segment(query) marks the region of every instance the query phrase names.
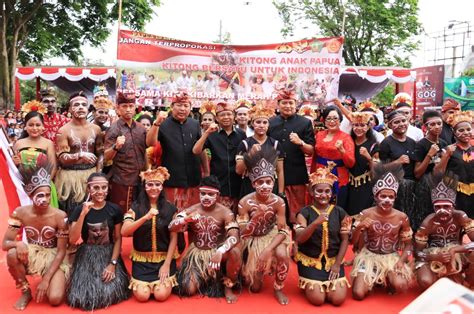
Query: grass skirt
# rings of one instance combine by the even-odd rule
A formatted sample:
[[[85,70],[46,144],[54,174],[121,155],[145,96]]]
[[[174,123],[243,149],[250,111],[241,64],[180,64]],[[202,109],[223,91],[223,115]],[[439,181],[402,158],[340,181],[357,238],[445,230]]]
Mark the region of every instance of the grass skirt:
[[[77,204],[81,203],[85,200],[86,194],[86,183],[88,178],[92,173],[96,172],[96,168],[94,167],[90,169],[80,170],[72,170],[60,169],[57,173],[55,179],[55,183],[58,195],[58,199],[61,204],[65,204],[62,209],[69,213]]]
[[[128,299],[130,295],[130,291],[128,287],[130,280],[122,259],[119,257],[115,273],[116,277],[111,281],[105,284],[101,277],[104,270],[110,262],[114,244],[104,245],[82,244],[78,249],[76,255],[70,281],[67,288],[67,304],[74,308],[78,308],[89,311],[104,308]]]
[[[194,244],[190,244],[187,252],[182,261],[181,269],[178,272],[178,292],[180,296],[189,296],[191,295],[187,288],[193,280],[197,284],[199,293],[209,297],[219,298],[224,296],[224,289],[221,271],[216,272],[207,268],[211,258],[216,251],[216,249],[207,249],[207,250],[196,248]],[[221,263],[221,269],[225,269],[225,265]]]
[[[349,282],[346,277],[339,278],[334,280],[330,280],[322,281],[308,279],[300,276],[298,283],[298,287],[304,290],[308,288],[313,291],[315,288],[319,288],[321,293],[325,292],[327,293],[332,291],[336,291],[337,287],[343,288],[345,287],[350,288],[351,286]]]
[[[464,254],[456,253],[450,263],[443,263],[438,261],[424,262],[416,262],[416,270],[424,265],[428,265],[429,269],[434,273],[440,278],[446,276],[457,274],[463,271],[463,266],[468,262]],[[454,243],[453,245],[449,245],[445,247],[437,247],[427,248],[423,250],[424,253],[429,254],[436,254],[442,252],[449,251],[450,247],[456,246]]]
[[[242,274],[246,281],[252,286],[255,280],[256,275],[258,271],[257,266],[258,259],[263,250],[271,243],[274,238],[278,233],[278,229],[276,224],[273,229],[267,234],[263,236],[257,237],[252,237],[245,239],[243,244],[244,246],[243,251],[247,253],[247,257],[243,265],[242,270]],[[271,269],[266,269],[264,273],[269,273]],[[267,263],[268,265],[272,263]]]
[[[57,248],[46,248],[38,245],[32,244],[28,244],[28,256],[27,275],[38,275],[43,276],[48,270],[51,264],[55,258],[57,253]],[[70,266],[67,262],[63,261],[59,268],[64,272],[66,279],[69,277],[70,270]]]
[[[359,273],[364,273],[364,280],[371,290],[375,284],[379,285],[387,286],[387,277],[390,272],[395,272],[395,265],[398,261],[400,257],[398,253],[396,252],[389,254],[377,254],[370,252],[365,246],[355,257],[351,274],[353,278],[357,277]],[[401,276],[410,283],[413,283],[414,276],[413,271],[409,264],[405,263],[401,271]]]

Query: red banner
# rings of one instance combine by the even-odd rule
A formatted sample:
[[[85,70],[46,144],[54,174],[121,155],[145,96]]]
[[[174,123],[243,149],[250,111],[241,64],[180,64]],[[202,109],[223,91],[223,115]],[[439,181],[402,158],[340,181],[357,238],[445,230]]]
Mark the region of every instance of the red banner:
[[[201,101],[211,99],[244,99],[271,101],[276,98],[278,89],[293,83],[295,87],[300,103],[306,102],[315,105],[322,105],[327,101],[337,96],[341,68],[343,39],[339,37],[329,38],[315,38],[292,42],[275,44],[243,46],[200,43],[177,40],[154,35],[131,31],[121,30],[119,36],[117,65],[118,69],[118,89],[135,92],[139,104],[151,107],[168,105],[168,101],[176,92],[185,91],[195,100],[194,105],[198,107]]]

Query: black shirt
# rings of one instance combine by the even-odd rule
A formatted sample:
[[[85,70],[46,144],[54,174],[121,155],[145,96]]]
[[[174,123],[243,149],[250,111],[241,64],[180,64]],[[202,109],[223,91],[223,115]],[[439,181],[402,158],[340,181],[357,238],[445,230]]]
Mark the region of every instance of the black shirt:
[[[285,185],[300,185],[308,183],[308,176],[304,153],[299,145],[296,145],[290,142],[289,135],[293,132],[298,134],[299,138],[307,144],[314,146],[315,142],[313,128],[311,121],[308,119],[298,115],[294,115],[286,119],[280,116],[277,116],[270,119],[270,125],[268,133],[269,136],[279,141],[285,154],[284,167]]]
[[[170,231],[168,230],[168,226],[177,210],[172,204],[165,200],[162,200],[158,206],[158,215],[142,224],[133,234],[133,247],[136,251],[145,252],[152,252],[152,242],[156,241],[157,252],[167,252],[170,241]],[[134,202],[131,207],[135,214],[135,221],[146,215],[149,210],[140,205],[136,202]],[[155,219],[155,239],[152,238],[153,233],[152,232],[153,219]]]
[[[441,134],[440,133],[440,138],[444,140],[448,145],[456,143],[455,142],[455,140],[454,133],[451,126],[448,124],[444,122],[443,121],[443,126]]]
[[[336,257],[339,251],[339,248],[342,241],[340,233],[343,219],[348,215],[341,207],[335,206],[331,211],[328,217],[328,241],[329,239],[328,247],[326,252],[328,257]],[[312,257],[318,257],[322,253],[323,231],[323,225],[321,224],[316,229],[309,239],[305,242],[298,245],[298,250],[307,256]],[[319,215],[310,205],[306,207],[302,208],[299,214],[303,216],[307,222],[307,226],[317,219]]]
[[[168,187],[179,187],[183,188],[194,187],[199,185],[201,178],[200,157],[193,154],[192,149],[194,145],[201,136],[201,130],[198,121],[188,118],[182,123],[170,116],[161,124],[159,131],[158,139],[162,147],[162,166],[166,167],[170,174],[170,179],[163,184]]]
[[[406,140],[403,142],[398,141],[391,135],[387,137],[380,143],[379,154],[381,161],[386,162],[391,162],[397,159],[403,155],[407,155],[411,162],[407,164],[403,164],[404,176],[405,179],[415,180],[414,171],[415,157],[414,155],[416,143],[412,138],[406,137]]]
[[[415,149],[414,160],[418,162],[422,162],[428,153],[433,143],[428,140],[427,138],[422,139],[416,143]],[[442,149],[446,147],[448,145],[447,144],[443,139],[439,138],[439,142],[437,143],[439,147],[439,150],[435,156],[431,160],[424,174],[428,174],[432,172],[435,165],[435,160],[441,158]]]
[[[360,154],[360,148],[364,146],[372,157],[375,154],[380,150],[375,138],[372,140],[367,140],[360,145],[355,144],[355,159],[356,161],[353,167],[349,169],[350,173],[355,177],[361,175],[370,170],[370,166],[368,160]]]
[[[81,232],[81,236],[84,243],[91,244],[106,245],[114,242],[113,234],[115,225],[123,222],[123,216],[121,208],[117,205],[110,202],[106,202],[105,206],[99,210],[92,208],[90,210],[85,217],[84,220]],[[82,210],[82,205],[75,208],[68,219],[69,223],[77,221]]]
[[[221,195],[224,196],[239,197],[242,178],[235,172],[236,164],[235,157],[237,153],[237,149],[239,145],[246,137],[246,133],[239,129],[234,128],[229,135],[222,129],[209,135],[205,144],[205,148],[209,148],[211,152],[210,171],[211,175],[215,175],[219,180],[221,188]]]

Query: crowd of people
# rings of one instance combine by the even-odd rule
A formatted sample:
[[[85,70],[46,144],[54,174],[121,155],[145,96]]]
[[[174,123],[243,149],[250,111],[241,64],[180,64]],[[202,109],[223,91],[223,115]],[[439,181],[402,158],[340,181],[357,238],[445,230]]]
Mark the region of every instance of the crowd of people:
[[[350,288],[354,299],[362,301],[374,287],[384,286],[392,293],[405,291],[415,282],[425,289],[443,276],[469,287],[474,287],[474,186],[473,113],[460,111],[460,105],[450,98],[445,101],[440,112],[429,109],[423,113],[421,129],[412,125],[413,108],[410,96],[403,93],[396,95],[386,115],[373,103],[368,101],[355,105],[355,99],[334,100],[319,112],[299,102],[295,90],[287,86],[279,90],[276,108],[245,100],[210,100],[202,103],[198,120],[191,117],[192,101],[186,93],[176,93],[168,111],[148,112],[137,108],[135,94],[118,93],[115,105],[103,89],[97,92],[91,105],[83,91],[70,94],[67,115],[58,113],[56,93],[51,88],[42,92],[40,101],[31,101],[22,106],[22,114],[5,114],[3,128],[13,125],[17,139],[12,137],[12,158],[23,177],[24,189],[33,204],[17,208],[11,213],[2,246],[7,253],[8,269],[21,293],[14,308],[23,310],[34,297],[26,275],[41,275],[34,299],[39,302],[46,298],[52,306],[65,302],[71,307],[89,310],[104,308],[133,296],[142,303],[151,299],[165,301],[173,292],[182,296],[201,295],[224,298],[229,303],[237,302],[239,289],[246,288],[255,293],[262,291],[265,276],[272,275],[275,299],[282,305],[290,303],[284,289],[291,263],[296,263],[300,287],[310,304],[319,305],[328,302],[336,306],[343,303]],[[131,269],[127,269],[122,258],[122,237],[132,237]],[[354,261],[343,261],[351,244],[355,255]],[[381,124],[387,126],[389,131],[379,132]],[[345,266],[352,266],[350,274],[345,275]]]

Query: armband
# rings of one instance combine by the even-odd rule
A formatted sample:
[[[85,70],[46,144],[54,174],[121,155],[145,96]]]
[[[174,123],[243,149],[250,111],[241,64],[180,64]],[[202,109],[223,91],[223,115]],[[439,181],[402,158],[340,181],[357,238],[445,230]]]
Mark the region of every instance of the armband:
[[[230,230],[235,229],[239,229],[239,226],[237,222],[235,221],[233,221],[231,222],[227,224],[226,223],[225,229],[227,234]]]
[[[127,220],[131,220],[134,221],[135,219],[135,212],[131,209],[129,209],[125,214],[123,220],[123,221]]]
[[[59,238],[68,238],[69,236],[69,230],[58,230],[56,233],[56,237]]]

